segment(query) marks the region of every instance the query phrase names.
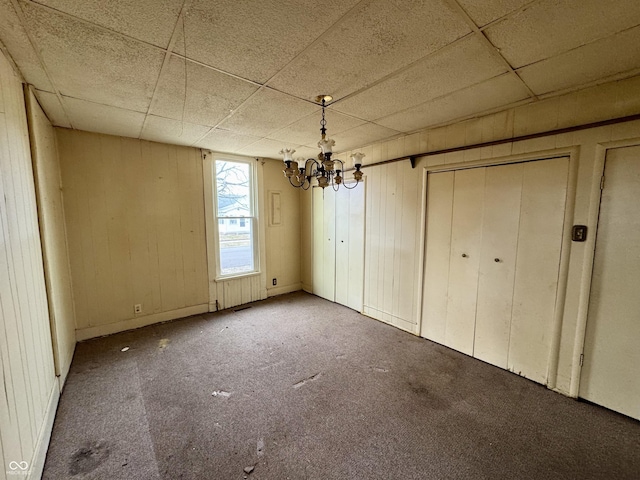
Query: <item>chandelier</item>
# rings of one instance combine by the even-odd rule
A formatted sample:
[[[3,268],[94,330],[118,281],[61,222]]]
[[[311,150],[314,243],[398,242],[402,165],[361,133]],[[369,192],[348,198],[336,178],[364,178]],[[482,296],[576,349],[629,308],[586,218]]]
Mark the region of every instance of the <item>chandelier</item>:
[[[286,167],[283,171],[292,186],[306,190],[310,187],[313,178],[317,179],[317,185],[323,189],[330,185],[336,192],[341,184],[348,189],[355,188],[364,175],[361,171],[362,159],[365,155],[359,152],[354,153],[350,156],[354,170],[353,177],[356,182],[350,187],[345,184],[343,176],[344,170],[344,163],[341,159],[332,160],[332,148],[335,144],[334,140],[326,137],[325,104],[334,98],[329,95],[320,95],[316,97],[316,102],[321,102],[322,110],[322,118],[320,123],[321,139],[317,144],[321,151],[318,155],[318,159],[299,157],[293,160],[294,149],[284,148],[279,152],[283,157]]]

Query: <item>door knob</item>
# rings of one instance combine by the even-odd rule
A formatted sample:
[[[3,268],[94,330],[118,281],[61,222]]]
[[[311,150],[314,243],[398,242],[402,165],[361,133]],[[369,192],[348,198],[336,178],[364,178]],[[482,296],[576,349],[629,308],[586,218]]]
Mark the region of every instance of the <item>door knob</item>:
[[[469,256],[465,253],[463,253],[462,256],[463,258],[467,258]]]

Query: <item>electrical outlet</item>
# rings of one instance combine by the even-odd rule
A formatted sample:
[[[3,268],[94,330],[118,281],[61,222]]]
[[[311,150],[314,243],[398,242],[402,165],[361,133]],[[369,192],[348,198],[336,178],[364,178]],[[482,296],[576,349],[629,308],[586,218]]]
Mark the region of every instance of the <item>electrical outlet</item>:
[[[142,312],[142,304],[135,304],[134,307],[134,313],[137,314],[143,313]]]
[[[276,286],[277,284],[277,279],[275,278],[273,278],[272,282],[273,286]]]

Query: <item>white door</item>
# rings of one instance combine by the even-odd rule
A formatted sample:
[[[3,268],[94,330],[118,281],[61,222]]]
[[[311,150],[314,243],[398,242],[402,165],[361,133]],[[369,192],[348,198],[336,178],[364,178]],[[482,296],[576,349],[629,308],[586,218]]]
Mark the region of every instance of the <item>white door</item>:
[[[323,189],[318,187],[313,189],[313,203],[312,207],[313,211],[313,293],[330,301],[335,301],[335,192],[329,188]]]
[[[609,150],[605,165],[605,183],[601,199],[589,309],[584,349],[584,363],[581,375],[580,396],[588,400],[640,420],[640,213],[640,146]]]
[[[348,231],[349,241],[341,244],[342,247],[347,244],[347,251],[341,254],[340,258],[344,258],[342,255],[346,255],[348,259],[348,272],[347,276],[348,280],[346,302],[339,302],[359,312],[363,311],[364,279],[364,253],[365,231],[365,182],[360,182],[356,187],[348,191],[349,216],[348,217]]]
[[[478,284],[474,352],[474,357],[505,369],[508,365],[508,358],[513,301],[513,295],[522,188],[524,164],[513,164],[488,168],[486,172],[484,196],[484,207]]]
[[[428,175],[424,293],[421,335],[467,354],[540,382],[546,383],[559,272],[567,188],[569,162],[568,157],[515,164],[436,173]]]
[[[482,230],[484,186],[486,168],[477,168],[455,172],[455,183],[453,201],[450,259],[446,316],[445,345],[472,356],[473,354],[478,278],[478,270],[480,259],[480,245]]]

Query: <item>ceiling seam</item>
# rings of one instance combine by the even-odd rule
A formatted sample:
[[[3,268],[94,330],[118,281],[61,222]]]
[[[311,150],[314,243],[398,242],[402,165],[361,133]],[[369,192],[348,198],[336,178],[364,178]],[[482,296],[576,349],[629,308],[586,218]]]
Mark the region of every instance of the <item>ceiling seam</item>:
[[[214,126],[209,131],[194,142],[189,146],[194,146],[215,130],[219,126],[228,119],[247,102],[255,95],[261,91],[267,89],[283,94],[296,99],[319,105],[318,103],[312,100],[299,97],[286,92],[282,92],[268,85],[271,81],[298,58],[302,55],[340,22],[351,14],[355,10],[359,8],[364,4],[372,2],[370,0],[361,0],[347,11],[347,12],[330,25],[303,49],[295,55],[286,63],[273,75],[262,84],[259,84],[259,88],[228,115]],[[262,140],[273,140],[264,135],[258,140],[242,148],[247,147]],[[306,117],[301,117],[290,124],[290,125],[301,119]],[[275,132],[275,130],[269,133]]]
[[[536,100],[537,96],[533,91],[519,75],[513,67],[501,53],[498,48],[494,46],[484,33],[475,23],[457,0],[444,0],[469,26],[476,33],[478,37],[485,45],[491,53],[496,59],[500,60],[512,76],[517,79],[520,84],[526,89],[530,97]]]
[[[29,30],[21,7],[18,0],[10,0],[15,12],[37,58],[46,76],[49,81],[60,104],[65,117],[72,129],[75,129],[70,115],[64,103],[63,98],[52,77],[44,61]]]
[[[533,6],[534,4],[541,3],[542,0],[533,0],[510,12],[494,20],[479,28],[479,30],[483,31],[492,27],[502,22],[510,19],[516,16],[522,12]]]
[[[144,120],[137,138],[141,138],[142,134],[147,123],[151,108],[155,99],[162,76],[168,66],[172,51],[177,40],[177,34],[182,19],[186,9],[192,0],[184,0],[179,14],[174,25],[174,28],[168,45],[165,51],[165,54],[162,65],[159,72],[149,104],[145,113]],[[185,97],[186,95],[186,84],[185,86]]]
[[[352,15],[357,9],[361,9],[363,5],[373,2],[370,0],[361,0],[333,23],[330,25],[311,42],[288,62],[277,72],[264,82],[264,86],[268,86],[271,81],[278,75],[312,47],[339,24],[346,18]],[[316,93],[316,95],[325,94],[330,94],[330,92],[326,92],[322,93]],[[306,100],[299,97],[292,95],[296,98],[300,98],[302,100]],[[310,99],[306,99],[307,101],[311,101]],[[311,103],[317,103],[316,101]]]
[[[329,105],[333,105],[357,95],[386,81],[409,70],[418,64],[429,59],[437,54],[445,52],[450,48],[452,48],[458,44],[465,41],[476,33],[472,31],[463,36],[412,62],[363,87],[336,100],[332,101]]]
[[[163,47],[109,28],[104,26],[62,11],[46,5],[30,0],[17,0],[18,1],[23,1],[41,9],[50,11],[79,22],[85,25],[90,26],[117,36],[155,49],[164,53],[167,51],[168,47]],[[262,85],[262,84],[221,69],[214,66],[203,63],[194,59],[188,59],[188,60],[201,66],[217,72],[254,85]],[[177,52],[171,52],[171,54],[181,58],[186,58]],[[192,1],[188,0],[189,4]]]
[[[11,0],[12,2],[17,1],[22,1],[40,9],[49,11],[74,20],[85,25],[87,25],[132,41],[137,42],[164,52],[166,48],[144,40],[134,37],[99,24],[57,9],[48,5],[42,4],[32,0]]]

